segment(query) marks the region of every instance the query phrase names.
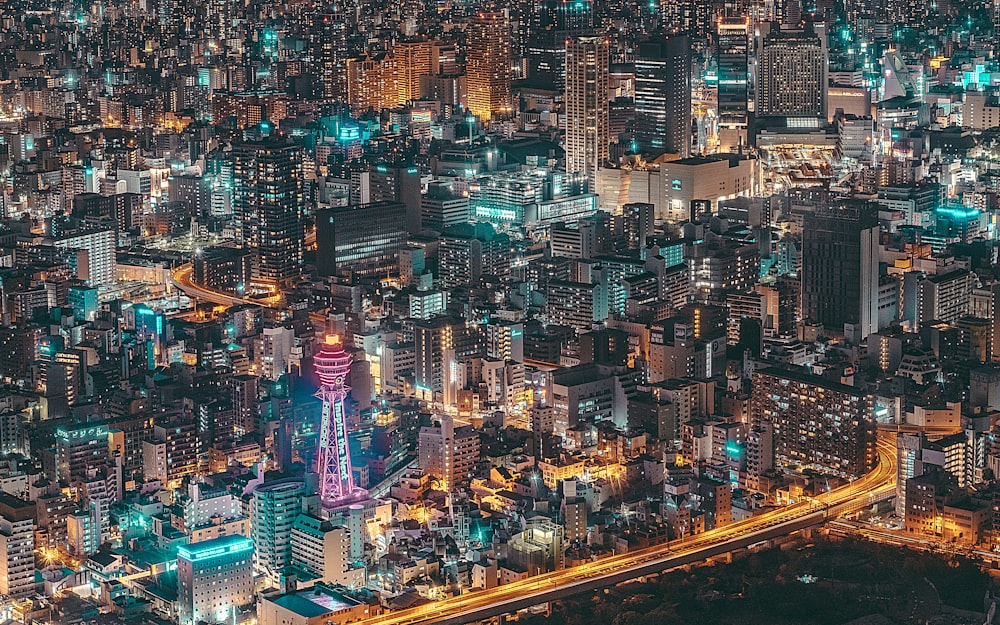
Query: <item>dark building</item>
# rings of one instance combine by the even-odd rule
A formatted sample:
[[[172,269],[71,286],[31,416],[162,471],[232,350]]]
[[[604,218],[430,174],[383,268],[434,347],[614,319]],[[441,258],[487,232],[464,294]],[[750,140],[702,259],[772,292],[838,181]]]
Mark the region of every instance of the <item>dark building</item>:
[[[197,284],[218,290],[237,292],[243,292],[250,280],[252,267],[251,256],[249,250],[213,246],[201,249],[195,256],[193,262],[193,280]]]
[[[635,93],[636,141],[638,149],[641,153],[651,156],[667,153],[677,153],[683,158],[689,157],[692,133],[691,84],[692,61],[690,39],[686,36],[677,36],[662,40],[645,41],[639,44],[635,64]]]
[[[384,203],[395,202],[403,204],[405,208],[403,224],[407,231],[412,234],[419,234],[422,229],[421,218],[422,204],[421,187],[419,169],[412,165],[390,165],[382,164],[371,169],[370,178],[371,199],[373,203]]]
[[[323,276],[351,274],[358,277],[381,278],[397,270],[399,250],[405,245],[407,236],[406,225],[407,206],[399,202],[376,202],[371,204],[332,208],[317,213],[317,271]]]
[[[267,282],[279,284],[300,276],[302,271],[304,242],[303,212],[304,206],[299,147],[276,137],[236,145],[233,150],[234,212],[237,222],[237,236],[241,237],[243,245],[255,253],[255,277]]]
[[[844,332],[850,334],[852,339],[859,341],[878,330],[879,228],[875,211],[865,205],[849,204],[822,207],[805,216],[802,240],[802,291],[801,302],[803,319],[819,323],[835,333]]]
[[[73,196],[73,216],[94,223],[113,222],[119,231],[128,231],[138,226],[138,217],[142,214],[143,200],[142,194],[136,193],[124,193],[112,195],[102,195],[95,193],[83,193]]]
[[[727,18],[720,21],[718,28],[717,60],[718,72],[718,112],[720,125],[726,128],[746,128],[748,120],[748,74],[749,22],[743,18]]]
[[[813,469],[846,477],[858,477],[870,471],[877,463],[875,422],[869,397],[856,388],[835,382],[797,370],[772,368],[764,368],[754,372],[751,411],[754,427],[763,427],[769,423],[773,428],[773,452],[776,467]]]

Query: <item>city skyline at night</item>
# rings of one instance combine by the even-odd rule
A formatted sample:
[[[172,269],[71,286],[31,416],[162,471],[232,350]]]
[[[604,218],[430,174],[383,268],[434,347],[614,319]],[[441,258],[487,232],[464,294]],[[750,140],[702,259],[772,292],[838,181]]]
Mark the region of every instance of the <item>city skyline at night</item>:
[[[318,1],[7,0],[0,13],[0,620],[25,625],[437,625],[505,623],[667,625],[724,623],[991,622],[1000,593],[991,575],[1000,554],[1000,6],[988,0],[760,0]]]

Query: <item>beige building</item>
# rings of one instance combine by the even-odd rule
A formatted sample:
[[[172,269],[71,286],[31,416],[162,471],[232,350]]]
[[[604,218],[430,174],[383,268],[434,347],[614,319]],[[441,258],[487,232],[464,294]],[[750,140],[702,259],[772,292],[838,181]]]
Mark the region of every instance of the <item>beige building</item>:
[[[682,221],[689,218],[692,200],[702,200],[710,202],[713,210],[717,208],[719,201],[742,196],[752,196],[757,187],[758,173],[757,160],[731,155],[713,155],[709,156],[683,159],[660,164],[660,181],[659,188],[661,195],[656,211],[656,220]]]

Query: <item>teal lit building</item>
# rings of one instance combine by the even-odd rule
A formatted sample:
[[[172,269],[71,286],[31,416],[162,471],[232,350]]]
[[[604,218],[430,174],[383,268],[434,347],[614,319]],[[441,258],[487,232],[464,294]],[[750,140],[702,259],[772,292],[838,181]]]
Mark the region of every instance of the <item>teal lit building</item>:
[[[178,617],[181,625],[194,625],[201,622],[212,623],[232,622],[234,614],[242,607],[252,605],[254,598],[253,565],[252,560],[253,542],[245,536],[233,535],[183,546],[178,549],[177,564],[178,586]]]

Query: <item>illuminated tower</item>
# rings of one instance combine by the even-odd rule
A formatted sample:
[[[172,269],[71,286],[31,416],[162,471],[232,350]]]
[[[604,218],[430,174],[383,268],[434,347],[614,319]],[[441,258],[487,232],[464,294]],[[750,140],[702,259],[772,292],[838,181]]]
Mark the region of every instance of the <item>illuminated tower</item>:
[[[354,486],[349,452],[346,423],[345,403],[349,390],[345,378],[349,374],[352,358],[342,347],[339,336],[327,335],[325,342],[314,358],[314,370],[320,382],[320,388],[316,396],[322,400],[322,413],[318,467],[320,478],[320,495],[325,508],[335,507],[364,492]]]

